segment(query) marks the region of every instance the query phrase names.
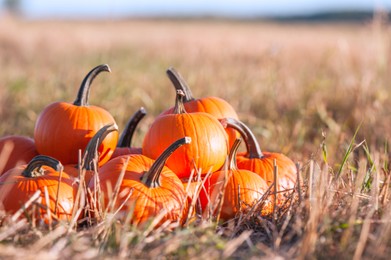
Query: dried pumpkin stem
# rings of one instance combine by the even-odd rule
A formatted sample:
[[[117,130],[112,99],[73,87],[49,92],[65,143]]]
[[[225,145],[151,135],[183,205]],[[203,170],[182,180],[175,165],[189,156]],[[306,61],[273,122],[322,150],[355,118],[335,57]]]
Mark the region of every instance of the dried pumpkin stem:
[[[120,137],[118,142],[117,147],[131,147],[132,140],[135,130],[137,127],[140,121],[144,118],[147,113],[144,107],[141,107],[139,110],[134,113],[127,123],[125,128]]]
[[[170,67],[166,72],[169,78],[176,90],[181,90],[185,93],[184,102],[188,102],[194,100],[195,100],[189,87],[188,86],[188,85],[180,74],[172,67]]]
[[[177,90],[176,93],[176,99],[174,109],[174,114],[183,114],[187,113],[185,109],[183,100],[185,95],[183,91],[181,90]]]
[[[108,134],[114,131],[118,131],[117,125],[113,124],[109,124],[104,126],[97,132],[95,134],[90,140],[87,145],[83,154],[84,161],[83,166],[84,169],[89,170],[96,170],[96,161],[94,164],[94,159],[98,157],[98,148],[101,144],[102,142]]]
[[[79,106],[88,106],[89,95],[90,89],[91,84],[96,76],[102,72],[104,71],[109,72],[111,72],[110,67],[106,64],[102,64],[92,69],[85,77],[82,82],[76,99],[73,103],[74,105]]]
[[[151,167],[148,171],[144,173],[142,182],[147,186],[150,188],[160,187],[160,175],[167,160],[172,153],[181,146],[185,144],[189,144],[191,141],[191,137],[185,137],[176,141],[167,148],[155,161]]]
[[[243,139],[244,139],[247,150],[248,158],[252,159],[257,158],[262,159],[264,156],[257,141],[255,136],[252,131],[248,128],[249,127],[239,120],[232,118],[225,118],[221,120],[220,121],[224,127],[230,127],[238,131]]]
[[[42,155],[37,155],[32,159],[22,173],[22,177],[33,178],[45,175],[43,169],[42,171],[42,166],[48,166],[59,172],[61,172],[64,168],[60,161],[51,157]]]
[[[237,170],[237,164],[236,157],[238,149],[241,143],[242,139],[238,138],[237,138],[233,144],[230,151],[228,158],[229,165],[228,168],[230,170]]]

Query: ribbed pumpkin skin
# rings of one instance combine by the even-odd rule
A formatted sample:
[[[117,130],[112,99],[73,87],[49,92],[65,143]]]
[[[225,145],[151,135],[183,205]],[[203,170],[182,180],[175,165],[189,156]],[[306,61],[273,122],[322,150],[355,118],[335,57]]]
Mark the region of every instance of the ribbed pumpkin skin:
[[[35,144],[33,139],[25,136],[11,135],[0,138],[0,176],[7,171],[19,165],[27,164],[30,160],[38,154]]]
[[[171,114],[158,117],[153,123],[144,138],[142,151],[145,156],[155,159],[172,143],[176,140],[185,136],[189,136],[193,141],[188,145],[179,148],[167,161],[167,165],[172,171],[176,173],[179,178],[189,178],[192,170],[197,170],[201,169],[201,172],[205,174],[210,171],[213,172],[219,170],[224,163],[227,156],[228,145],[227,142],[227,135],[224,129],[217,119],[206,113],[198,113]]]
[[[132,155],[128,156],[122,156],[112,159],[99,169],[100,188],[103,193],[106,206],[109,204],[109,196],[107,186],[109,185],[114,189],[118,178],[129,156],[129,160],[124,177],[120,187],[119,194],[115,208],[116,210],[129,194],[130,190],[133,190],[132,194],[124,207],[122,208],[121,212],[125,217],[130,209],[134,207],[134,212],[131,222],[135,225],[141,225],[151,218],[155,217],[160,214],[163,210],[167,210],[161,222],[168,221],[177,221],[182,219],[183,208],[186,201],[186,196],[181,182],[177,176],[168,168],[165,165],[160,176],[160,187],[156,187],[152,188],[148,187],[140,181],[144,173],[150,169],[154,161],[142,155]],[[94,178],[90,182],[89,187],[93,194],[96,188]]]
[[[26,165],[22,165],[8,171],[0,177],[0,209],[4,209],[7,213],[12,214],[19,210],[22,205],[29,200],[32,195],[38,190],[41,190],[41,194],[38,202],[43,205],[46,205],[44,187],[46,186],[48,190],[51,214],[54,214],[56,206],[58,187],[60,186],[57,209],[57,217],[63,220],[67,220],[71,219],[76,189],[76,186],[71,178],[64,172],[61,175],[61,184],[59,184],[60,173],[49,167],[45,166],[41,167],[45,170],[45,175],[37,177],[31,178],[21,176],[22,171],[26,168]],[[46,210],[40,208],[39,210],[41,217],[46,220]]]
[[[207,113],[213,116],[217,119],[222,119],[228,117],[238,119],[238,115],[232,106],[226,101],[220,98],[211,96],[213,97],[207,97],[184,102],[183,104],[187,113],[203,112]],[[228,139],[231,147],[233,143],[238,136],[235,130],[230,128],[226,128],[225,130],[228,136]],[[161,116],[174,113],[174,108],[171,108],[158,115]]]
[[[47,155],[56,158],[64,164],[74,164],[78,163],[78,153],[79,149],[84,150],[89,141],[99,129],[108,124],[115,124],[115,121],[111,114],[104,109],[96,106],[77,106],[70,103],[62,102],[55,102],[46,107],[39,116],[35,126],[34,134],[34,138],[37,149],[40,154]],[[117,144],[118,138],[118,132],[115,131],[109,134],[103,141],[98,150],[100,156],[99,165],[102,165],[109,160]]]
[[[227,220],[234,218],[238,212],[245,212],[251,208],[254,204],[260,200],[267,190],[268,187],[265,181],[259,176],[253,172],[245,170],[237,170],[235,169],[226,171],[224,170],[213,173],[206,181],[204,185],[210,200],[210,205],[216,205],[219,193],[223,190],[226,173],[228,178],[227,185],[224,192],[224,199],[220,215],[220,219]],[[201,204],[204,211],[207,210],[208,200],[204,191],[200,193]],[[262,214],[266,214],[270,212],[270,203],[262,210]],[[241,203],[239,207],[239,196]],[[217,212],[211,213],[216,214]]]
[[[255,158],[251,159],[242,154],[237,156],[237,165],[239,169],[246,169],[256,173],[264,179],[269,186],[274,182],[274,168],[273,163],[275,158],[278,169],[278,191],[283,191],[289,189],[293,189],[295,186],[297,177],[296,174],[296,167],[292,160],[283,154],[279,153],[267,152],[263,152],[263,158]]]

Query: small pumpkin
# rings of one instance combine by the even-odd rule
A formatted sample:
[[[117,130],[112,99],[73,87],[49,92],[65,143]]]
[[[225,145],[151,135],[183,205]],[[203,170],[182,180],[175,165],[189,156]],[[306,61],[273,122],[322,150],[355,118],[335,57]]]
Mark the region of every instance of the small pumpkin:
[[[189,113],[200,112],[204,112],[210,114],[218,119],[222,119],[228,117],[238,119],[238,116],[235,110],[228,102],[221,98],[212,96],[200,98],[194,98],[190,88],[181,75],[171,66],[166,72],[175,89],[183,91],[185,95],[183,101],[185,110]],[[230,148],[238,136],[234,130],[230,129],[226,129],[230,146]],[[161,115],[172,114],[174,111],[174,107],[161,113]]]
[[[166,221],[175,222],[182,222],[186,209],[186,196],[181,182],[177,176],[165,165],[167,159],[178,147],[191,142],[191,138],[186,137],[178,140],[172,144],[155,160],[149,158],[140,154],[136,154],[120,156],[111,160],[101,167],[99,173],[99,186],[96,177],[91,180],[89,186],[91,194],[95,194],[97,190],[100,190],[107,208],[111,204],[116,212],[118,209],[125,219],[128,214],[132,214],[130,220],[133,225],[142,225],[152,218],[162,214],[162,218],[160,224]],[[113,190],[123,170],[124,173],[122,181],[119,186],[117,199],[114,204],[108,190]],[[97,203],[91,198],[91,207],[96,209]],[[124,204],[123,208],[119,209],[121,204]],[[134,213],[129,213],[132,209]],[[97,209],[98,212],[103,210]]]
[[[78,163],[78,150],[84,150],[89,141],[99,129],[108,124],[116,124],[114,119],[110,113],[101,107],[89,105],[88,100],[91,83],[98,74],[104,71],[110,71],[109,65],[104,64],[96,67],[90,71],[84,79],[81,85],[76,99],[73,103],[61,102],[56,102],[49,105],[41,112],[36,123],[34,133],[34,138],[38,152],[41,154],[50,156],[58,159],[64,164],[74,164]],[[114,131],[107,136],[100,147],[100,155],[99,165],[102,165],[109,160],[114,150],[118,140],[118,132]]]
[[[181,178],[186,178],[190,177],[192,171],[204,173],[213,172],[221,168],[228,153],[227,135],[224,129],[218,120],[209,114],[203,112],[187,113],[183,105],[184,92],[178,89],[177,93],[174,113],[160,116],[152,123],[144,138],[142,152],[146,156],[155,159],[172,143],[179,138],[183,136],[190,136],[194,141],[190,144],[181,148],[167,160],[167,166],[177,174]]]
[[[132,139],[135,131],[140,121],[145,117],[147,113],[145,109],[146,108],[141,107],[138,111],[136,111],[128,121],[125,128],[122,133],[120,137],[116,148],[111,158],[112,159],[119,156],[129,154],[141,154],[142,152],[142,148],[140,147],[132,147],[131,142],[132,144]]]
[[[100,154],[99,153],[99,147],[108,134],[114,131],[118,131],[117,125],[111,124],[103,127],[92,137],[86,147],[82,157],[82,164],[71,164],[65,165],[64,170],[67,174],[75,178],[81,179],[80,178],[83,170],[84,172],[84,179],[87,184],[97,171],[97,162],[99,159]]]
[[[232,147],[229,155],[227,168],[213,173],[206,180],[204,185],[206,192],[201,192],[200,196],[202,208],[206,214],[210,214],[223,220],[228,220],[233,218],[239,213],[248,211],[264,198],[264,206],[262,209],[262,214],[268,214],[271,210],[270,199],[262,197],[267,193],[268,186],[264,180],[254,172],[238,168],[236,164],[236,154],[241,141],[241,139],[237,139],[234,143]]]
[[[32,160],[38,153],[33,139],[29,137],[17,135],[8,135],[0,138],[0,176],[8,170],[20,165],[26,164]]]
[[[39,207],[38,213],[35,217],[42,220],[48,221],[46,207],[51,211],[51,215],[61,220],[70,220],[73,208],[76,189],[77,188],[70,176],[63,171],[63,166],[58,160],[46,156],[38,155],[31,160],[28,165],[21,165],[9,170],[5,174],[0,177],[0,208],[10,214],[17,212],[30,198],[36,191],[40,190],[40,196],[37,202],[43,207]],[[49,206],[45,198],[45,186],[49,196]]]
[[[255,172],[264,179],[269,186],[274,182],[274,160],[278,168],[277,185],[277,190],[282,196],[284,191],[293,189],[295,187],[297,178],[296,167],[293,161],[283,154],[271,152],[262,152],[254,134],[252,132],[249,127],[242,122],[233,118],[227,118],[220,121],[226,127],[233,128],[239,132],[244,140],[246,146],[247,152],[237,156],[237,164],[239,169],[246,169]]]

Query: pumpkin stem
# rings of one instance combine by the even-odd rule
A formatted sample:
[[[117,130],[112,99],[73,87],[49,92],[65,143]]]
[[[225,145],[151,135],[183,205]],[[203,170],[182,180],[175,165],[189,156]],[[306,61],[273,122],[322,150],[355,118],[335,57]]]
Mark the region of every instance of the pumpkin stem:
[[[230,151],[228,158],[229,166],[228,164],[228,169],[231,170],[237,170],[237,162],[236,157],[238,149],[242,141],[242,139],[241,138],[237,138],[233,144]]]
[[[150,188],[160,187],[160,175],[163,168],[169,156],[177,149],[184,144],[189,144],[191,141],[191,137],[185,137],[176,141],[169,146],[155,161],[149,170],[149,171],[145,172],[143,176],[142,181],[144,184]]]
[[[176,90],[181,90],[185,93],[184,102],[188,102],[194,100],[195,100],[189,87],[188,86],[188,85],[180,74],[172,67],[171,67],[167,69],[166,73]]]
[[[90,90],[90,86],[96,76],[100,73],[104,71],[111,72],[111,71],[110,67],[106,64],[102,64],[94,68],[87,74],[83,80],[79,89],[77,97],[73,104],[77,106],[88,106],[89,94]]]
[[[183,114],[187,113],[184,106],[184,102],[183,100],[185,95],[183,91],[181,90],[176,90],[176,99],[174,109],[174,114]]]
[[[118,142],[117,147],[131,147],[132,138],[139,122],[144,118],[147,113],[143,106],[139,110],[134,113],[127,123],[125,128],[120,137]]]
[[[225,118],[221,120],[220,121],[225,128],[228,127],[232,128],[238,131],[243,139],[244,139],[247,151],[247,157],[251,159],[256,158],[262,159],[264,156],[257,141],[255,136],[252,131],[248,128],[249,127],[239,120],[232,118]]]
[[[100,130],[96,132],[94,136],[91,138],[86,147],[83,155],[84,161],[84,168],[87,170],[96,170],[96,163],[94,163],[94,158],[98,157],[98,148],[101,144],[102,142],[108,134],[114,131],[118,131],[117,125],[113,124],[109,124],[104,126],[100,129]]]
[[[32,159],[22,173],[22,176],[28,178],[33,178],[37,177],[42,176],[44,175],[44,171],[41,166],[48,166],[52,168],[58,172],[61,172],[64,168],[60,161],[51,157],[43,155],[37,155]]]

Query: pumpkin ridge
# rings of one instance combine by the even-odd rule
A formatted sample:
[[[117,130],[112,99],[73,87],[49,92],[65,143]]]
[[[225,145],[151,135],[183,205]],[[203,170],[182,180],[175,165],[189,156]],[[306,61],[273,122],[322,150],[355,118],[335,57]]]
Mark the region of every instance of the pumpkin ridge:
[[[194,140],[195,138],[196,145],[192,145],[190,148],[190,154],[194,155],[198,155],[199,154],[200,140],[199,134],[197,130],[194,120],[194,118],[195,114],[194,113],[192,117],[189,116],[186,121],[191,123],[191,131],[192,137],[194,134]],[[199,165],[200,162],[198,157],[194,158],[193,156],[191,159],[189,153],[187,153],[187,159],[189,164],[190,164]],[[201,169],[194,169],[195,171],[199,171]],[[190,169],[193,168],[189,165]],[[188,127],[185,127],[185,129],[188,129]],[[199,120],[197,120],[200,122],[203,122]],[[187,123],[186,126],[188,125]],[[202,168],[201,171],[203,170]]]

